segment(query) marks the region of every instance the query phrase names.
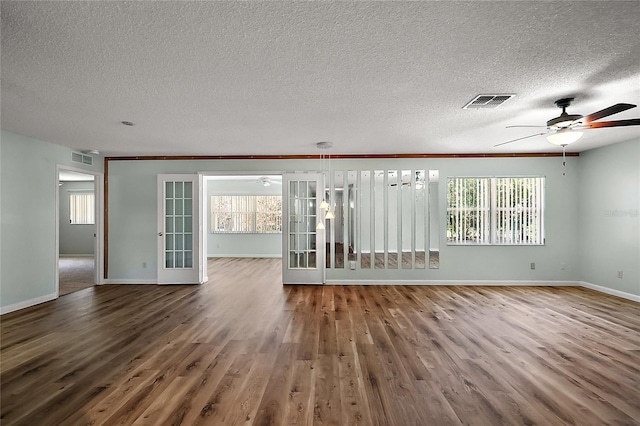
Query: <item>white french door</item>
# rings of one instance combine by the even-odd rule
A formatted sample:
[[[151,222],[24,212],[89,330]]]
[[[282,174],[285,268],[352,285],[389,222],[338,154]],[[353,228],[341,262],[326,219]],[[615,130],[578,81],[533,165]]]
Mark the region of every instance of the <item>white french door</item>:
[[[158,284],[194,284],[199,282],[201,256],[199,254],[200,245],[199,218],[199,180],[198,175],[178,175],[168,174],[158,176]]]
[[[324,221],[324,211],[319,208],[323,192],[324,183],[322,174],[284,174],[283,179],[283,284],[323,284],[325,271],[325,230],[316,230],[318,221]]]

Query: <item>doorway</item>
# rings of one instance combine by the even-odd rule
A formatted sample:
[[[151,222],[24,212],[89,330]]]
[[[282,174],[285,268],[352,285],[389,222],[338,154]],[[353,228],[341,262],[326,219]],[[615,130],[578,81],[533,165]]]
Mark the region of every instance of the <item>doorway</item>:
[[[227,258],[282,258],[282,172],[234,172],[203,172],[202,211],[202,230],[201,239],[203,246],[203,265],[211,265],[214,259]],[[213,271],[212,269],[207,271],[207,279]]]
[[[70,167],[58,166],[56,199],[57,200],[56,237],[57,260],[56,265],[56,285],[58,297],[71,293],[93,287],[99,280],[102,262],[101,255],[101,230],[100,211],[102,191],[102,174],[89,172],[84,170]]]

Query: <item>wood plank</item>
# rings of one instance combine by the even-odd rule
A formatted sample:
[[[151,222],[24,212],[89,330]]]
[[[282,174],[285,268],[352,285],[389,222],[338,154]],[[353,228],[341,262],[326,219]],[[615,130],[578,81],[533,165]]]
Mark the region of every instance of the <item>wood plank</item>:
[[[3,425],[62,424],[124,425],[137,424],[314,425],[605,424],[638,424],[640,413],[640,304],[576,287],[350,286],[282,286],[280,259],[225,259],[209,260],[209,282],[200,286],[163,286],[107,285],[76,293],[0,317],[0,420]]]

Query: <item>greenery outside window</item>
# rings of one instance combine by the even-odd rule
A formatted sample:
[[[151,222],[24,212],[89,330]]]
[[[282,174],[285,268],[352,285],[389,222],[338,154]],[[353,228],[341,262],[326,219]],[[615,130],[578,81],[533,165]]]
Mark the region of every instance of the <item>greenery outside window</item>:
[[[280,233],[282,229],[282,196],[221,195],[211,197],[211,227],[212,233]]]
[[[447,244],[452,245],[460,244],[495,245],[544,245],[544,177],[454,177],[447,180]]]

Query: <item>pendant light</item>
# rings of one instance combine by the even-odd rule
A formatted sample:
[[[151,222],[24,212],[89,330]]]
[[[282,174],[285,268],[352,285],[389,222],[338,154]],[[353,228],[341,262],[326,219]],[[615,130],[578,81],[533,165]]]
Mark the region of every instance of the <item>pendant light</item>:
[[[335,217],[333,213],[330,208],[330,204],[328,202],[325,198],[326,193],[323,181],[323,186],[322,190],[323,194],[323,199],[319,206],[320,210],[321,210],[320,215],[325,217],[320,217],[316,226],[316,230],[322,230],[326,229],[324,224],[324,220],[329,219],[334,219]],[[317,148],[323,151],[321,154],[321,165],[323,180],[326,181],[327,175],[325,167],[325,156],[324,151],[329,149],[333,146],[332,142],[324,141],[326,142],[319,142],[316,144]],[[329,174],[330,177],[330,171]]]
[[[317,148],[323,150],[328,150],[333,146],[332,142],[325,141],[323,142],[319,142],[316,144]],[[325,198],[326,191],[322,187],[323,195],[323,199],[320,205],[320,208],[326,211],[330,208],[329,204]],[[324,151],[321,155],[321,162],[322,174],[326,180],[325,157]]]

